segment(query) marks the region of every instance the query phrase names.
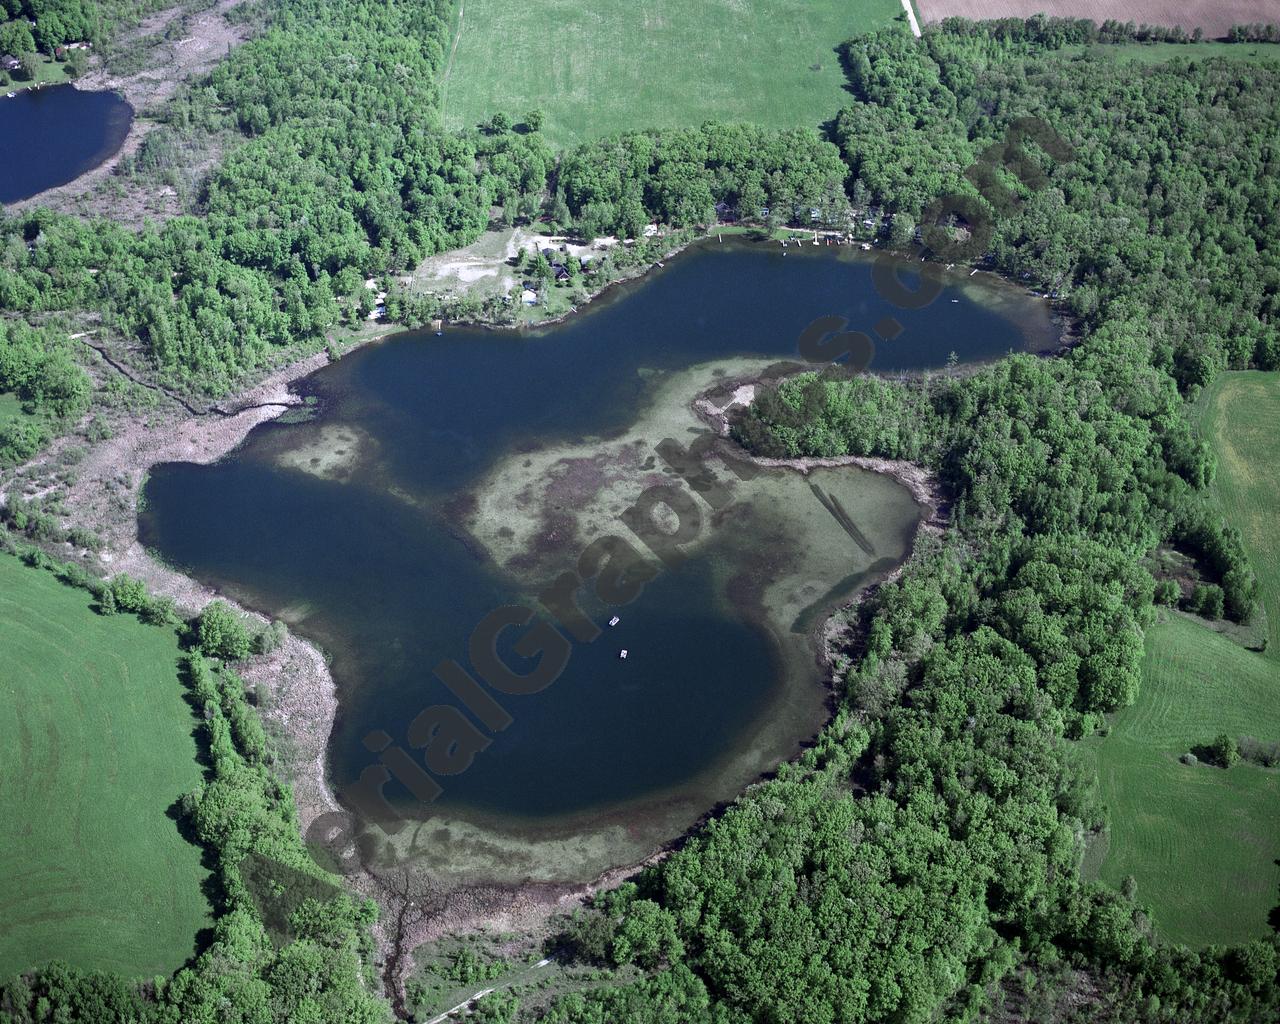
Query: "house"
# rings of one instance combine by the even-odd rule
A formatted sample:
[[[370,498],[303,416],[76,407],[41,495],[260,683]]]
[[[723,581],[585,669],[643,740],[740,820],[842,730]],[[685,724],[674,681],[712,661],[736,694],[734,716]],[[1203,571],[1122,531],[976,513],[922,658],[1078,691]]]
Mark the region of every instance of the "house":
[[[736,220],[736,210],[726,202],[722,201],[715,204],[715,212],[718,220],[724,222],[732,222]]]
[[[4,55],[0,57],[0,65],[4,70],[12,72],[20,70],[22,66],[21,60],[17,57],[9,55]]]
[[[556,282],[568,281],[571,276],[569,269],[565,264],[558,262],[552,262],[551,267],[555,275]]]
[[[536,291],[528,288],[522,289],[521,298],[522,303],[527,306],[533,306],[537,304],[537,296]]]

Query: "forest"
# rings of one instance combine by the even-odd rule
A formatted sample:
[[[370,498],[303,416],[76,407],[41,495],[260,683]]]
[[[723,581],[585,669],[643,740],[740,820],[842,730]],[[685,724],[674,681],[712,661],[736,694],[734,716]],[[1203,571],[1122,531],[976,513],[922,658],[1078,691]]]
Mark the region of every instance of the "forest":
[[[322,345],[326,329],[367,313],[364,281],[477,237],[494,206],[545,194],[585,231],[701,223],[719,202],[745,211],[882,207],[900,224],[927,226],[932,200],[949,192],[987,203],[967,173],[1024,116],[1044,120],[1073,150],[1061,160],[1028,140],[1018,158],[1042,173],[1046,188],[999,171],[1015,201],[993,210],[987,266],[1056,298],[1078,324],[1078,342],[1060,358],[1011,357],[972,374],[890,382],[833,368],[789,380],[762,396],[735,430],[747,448],[774,455],[864,454],[916,460],[935,471],[953,496],[952,530],[921,542],[902,575],[866,602],[835,715],[811,748],[697,830],[677,852],[579,917],[561,943],[586,961],[640,967],[642,979],[566,995],[544,1018],[553,1021],[970,1021],[1011,1005],[1035,1019],[1273,1021],[1280,1013],[1278,938],[1198,951],[1160,941],[1137,898],[1079,878],[1083,841],[1102,824],[1094,789],[1069,747],[1134,698],[1157,586],[1142,559],[1161,543],[1188,553],[1233,619],[1251,615],[1257,588],[1238,539],[1204,499],[1216,460],[1191,429],[1187,406],[1220,372],[1280,366],[1280,63],[1182,59],[1139,67],[1068,47],[1109,39],[1078,22],[948,22],[915,41],[898,29],[852,40],[842,49],[853,98],[827,127],[779,133],[722,125],[614,136],[556,158],[537,132],[500,123],[449,134],[433,115],[451,4],[284,0],[268,26],[166,114],[171,130],[199,131],[231,118],[246,140],[210,178],[201,215],[141,230],[29,211],[0,220],[0,308],[19,316],[0,338],[0,389],[14,390],[56,430],[75,421],[91,398],[63,337],[40,326],[52,311],[90,311],[142,353],[161,380],[199,393],[226,394],[254,370]],[[189,670],[193,697],[205,711],[210,781],[186,803],[190,822],[218,861],[223,906],[211,947],[175,978],[145,989],[56,966],[0,990],[0,1020],[383,1020],[390,1011],[366,989],[370,906],[335,897],[295,912],[291,943],[274,946],[240,871],[252,853],[307,871],[287,790],[274,780],[233,673],[208,664],[195,626]],[[210,654],[227,630],[209,625]]]

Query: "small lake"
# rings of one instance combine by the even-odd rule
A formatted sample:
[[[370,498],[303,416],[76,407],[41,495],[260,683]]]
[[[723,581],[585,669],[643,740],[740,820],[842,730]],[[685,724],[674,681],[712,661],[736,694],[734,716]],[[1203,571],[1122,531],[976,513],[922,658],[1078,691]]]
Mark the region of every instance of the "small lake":
[[[650,553],[619,517],[645,487],[680,482],[653,452],[665,437],[686,444],[705,431],[689,407],[696,393],[797,355],[797,337],[819,315],[843,315],[856,330],[895,316],[903,331],[876,351],[872,370],[903,371],[1052,347],[1057,336],[1046,305],[987,275],[947,277],[942,297],[922,310],[899,310],[876,295],[869,256],[842,248],[710,243],[696,246],[646,278],[620,287],[561,325],[525,332],[464,329],[404,334],[356,351],[299,383],[318,414],[308,422],[263,424],[238,449],[214,465],[170,464],[155,467],[147,485],[139,538],[168,562],[317,640],[331,657],[341,708],[329,747],[331,780],[342,797],[387,748],[410,752],[409,725],[428,706],[460,703],[431,671],[445,658],[469,666],[469,640],[485,615],[504,605],[539,607],[537,595],[594,542],[613,534]],[[828,712],[815,659],[815,631],[832,608],[905,558],[923,510],[890,477],[843,467],[804,476],[785,469],[737,481],[728,508],[702,507],[702,528],[680,565],[660,569],[625,608],[582,598],[599,638],[573,644],[568,664],[552,685],[529,696],[494,695],[511,720],[462,773],[437,776],[444,792],[425,810],[394,780],[385,793],[419,822],[410,841],[439,875],[461,879],[586,878],[670,838],[812,737]],[[525,627],[501,635],[497,652],[515,670],[532,670],[538,652],[512,650]]]
[[[68,84],[25,90],[11,98],[0,94],[0,203],[10,203],[69,182],[104,162],[118,151],[130,129],[134,110],[119,94],[109,91],[81,91]]]

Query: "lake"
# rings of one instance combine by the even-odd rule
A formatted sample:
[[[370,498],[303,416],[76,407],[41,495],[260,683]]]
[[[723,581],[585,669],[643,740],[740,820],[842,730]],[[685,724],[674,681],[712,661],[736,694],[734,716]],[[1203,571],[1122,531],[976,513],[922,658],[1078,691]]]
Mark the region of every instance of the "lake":
[[[68,182],[104,162],[118,151],[130,129],[134,110],[118,93],[107,91],[81,91],[68,84],[23,91],[11,98],[0,95],[0,203],[11,203]]]
[[[239,449],[213,465],[169,464],[155,467],[147,484],[139,538],[165,560],[318,641],[330,656],[341,703],[329,750],[331,781],[348,806],[369,807],[356,780],[386,753],[414,751],[413,720],[432,707],[467,706],[432,670],[446,658],[476,674],[476,627],[495,609],[518,605],[544,613],[546,587],[565,571],[581,571],[583,551],[620,540],[644,556],[651,576],[631,601],[574,588],[595,637],[582,640],[559,615],[569,661],[551,684],[531,695],[498,693],[479,750],[464,771],[433,773],[440,795],[426,804],[393,779],[384,793],[415,825],[394,841],[428,863],[434,876],[461,880],[584,879],[678,834],[704,811],[800,748],[828,714],[814,635],[831,609],[905,558],[923,511],[892,478],[852,468],[826,469],[807,477],[781,468],[742,479],[718,465],[727,498],[717,507],[689,498],[687,514],[699,521],[670,565],[655,558],[654,539],[623,520],[646,488],[684,485],[656,449],[666,438],[685,445],[707,431],[689,407],[696,394],[797,356],[797,337],[816,316],[843,315],[855,330],[893,315],[903,330],[874,353],[873,371],[913,370],[1051,347],[1057,336],[1046,305],[1001,282],[956,274],[935,303],[918,311],[895,308],[875,293],[869,257],[848,249],[710,243],[696,246],[640,281],[619,287],[564,323],[533,332],[464,329],[404,334],[353,352],[297,385],[317,411],[309,422],[260,425]],[[495,653],[515,672],[533,671],[540,651],[514,648],[535,623],[499,633]]]

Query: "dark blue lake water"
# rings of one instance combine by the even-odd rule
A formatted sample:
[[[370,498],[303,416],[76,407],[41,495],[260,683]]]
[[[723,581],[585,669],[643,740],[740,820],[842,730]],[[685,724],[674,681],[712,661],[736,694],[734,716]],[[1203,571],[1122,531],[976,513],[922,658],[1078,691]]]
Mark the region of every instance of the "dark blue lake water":
[[[10,203],[69,182],[117,153],[129,130],[134,111],[118,93],[107,91],[82,91],[68,84],[20,92],[10,99],[0,90],[0,203]]]

